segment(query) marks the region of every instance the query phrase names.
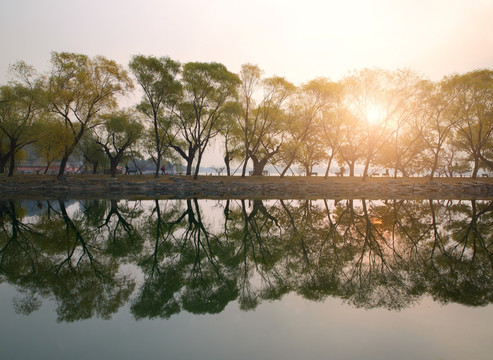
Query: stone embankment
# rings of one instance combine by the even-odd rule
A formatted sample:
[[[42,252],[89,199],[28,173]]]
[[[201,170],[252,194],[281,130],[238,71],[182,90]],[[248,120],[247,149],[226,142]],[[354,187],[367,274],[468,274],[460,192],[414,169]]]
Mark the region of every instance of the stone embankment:
[[[68,176],[62,180],[47,176],[24,175],[11,178],[0,177],[0,198],[6,199],[29,198],[168,198],[261,198],[306,199],[329,198],[341,199],[346,198],[368,198],[381,199],[398,198],[493,199],[493,183],[490,179],[476,180],[463,178],[427,180],[414,178],[410,179],[369,179],[365,182],[360,178],[333,178],[325,179],[321,178],[291,177],[286,178],[272,177],[201,177],[197,180],[183,176],[164,176],[156,178],[149,176],[122,176],[115,178],[96,176]]]

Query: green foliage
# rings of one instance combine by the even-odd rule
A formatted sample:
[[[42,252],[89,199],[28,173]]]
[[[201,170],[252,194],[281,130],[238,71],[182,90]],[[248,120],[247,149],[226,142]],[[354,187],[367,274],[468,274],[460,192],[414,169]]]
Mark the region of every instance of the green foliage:
[[[3,172],[5,162],[10,159],[9,176],[13,175],[15,165],[16,161],[15,156],[25,146],[36,141],[38,134],[36,127],[40,111],[42,105],[41,98],[41,88],[40,81],[36,73],[34,68],[21,61],[11,66],[10,72],[14,79],[7,85],[0,87],[0,131],[5,142],[8,142],[7,149],[0,152],[0,172]]]
[[[156,165],[155,172],[155,176],[159,175],[162,158],[168,150],[170,141],[174,138],[173,127],[170,114],[182,95],[182,85],[177,79],[181,69],[181,64],[166,57],[157,58],[152,56],[135,55],[130,62],[129,66],[138,83],[141,87],[144,93],[142,101],[137,106],[137,110],[144,114],[147,119],[150,120],[152,125],[149,131],[149,136],[148,140],[144,142],[145,148],[150,155]]]
[[[72,53],[61,53],[53,52],[51,60],[52,67],[49,75],[45,83],[45,102],[47,110],[55,114],[64,128],[73,134],[73,140],[65,146],[60,169],[59,176],[63,175],[66,162],[79,143],[85,132],[98,125],[97,118],[106,112],[117,107],[117,97],[133,89],[133,83],[125,70],[113,60],[109,60],[101,56],[91,58],[85,55]]]
[[[240,82],[238,76],[228,71],[224,65],[217,63],[201,63],[196,62],[185,64],[183,68],[183,96],[174,114],[177,120],[177,138],[172,141],[171,146],[187,161],[187,176],[192,173],[192,163],[196,160],[194,177],[197,177],[203,155],[210,140],[214,138],[220,131],[221,118],[230,117],[232,109],[230,102],[236,98],[236,89]],[[185,145],[180,145],[179,141]]]
[[[110,172],[113,178],[116,174],[116,170],[118,165],[135,145],[142,136],[143,132],[143,126],[138,116],[134,111],[128,110],[119,110],[101,116],[102,125],[96,135],[97,139],[95,141],[102,149],[110,161]]]
[[[283,175],[291,165],[297,164],[309,169],[326,161],[328,174],[332,161],[348,165],[352,176],[356,165],[365,165],[364,176],[379,168],[393,169],[394,174],[410,175],[419,171],[434,174],[464,172],[469,161],[474,178],[480,168],[493,168],[493,108],[493,71],[486,69],[448,76],[438,82],[429,81],[406,69],[391,71],[376,68],[354,71],[337,83],[319,77],[297,87],[281,76],[263,77],[263,71],[256,65],[244,63],[238,75],[232,73],[221,63],[190,62],[183,65],[167,57],[134,55],[128,65],[143,94],[142,101],[135,107],[142,116],[137,120],[144,128],[134,132],[146,134],[140,144],[130,146],[129,153],[136,154],[144,150],[156,165],[156,176],[164,157],[185,159],[188,174],[198,173],[203,156],[211,141],[219,135],[224,144],[224,159],[229,175],[230,165],[243,165],[242,176],[251,164],[258,175],[269,164],[283,164]],[[113,133],[116,147],[134,130],[125,131],[130,125],[117,116],[119,96],[133,90],[133,82],[121,65],[104,57],[64,52],[52,52],[50,71],[41,77],[33,67],[21,61],[10,67],[12,81],[0,87],[0,168],[2,172],[10,159],[9,174],[17,162],[15,158],[24,146],[37,141],[36,148],[47,165],[60,159],[62,176],[68,158],[76,151],[88,156],[90,133],[105,122],[100,134]],[[110,113],[114,120],[105,119]],[[83,150],[79,144],[85,142]]]
[[[36,130],[38,137],[34,145],[38,152],[42,160],[44,160],[47,167],[46,170],[55,161],[61,159],[64,153],[65,148],[69,143],[73,142],[73,135],[67,128],[60,126],[58,119],[49,113],[43,113],[36,126]]]

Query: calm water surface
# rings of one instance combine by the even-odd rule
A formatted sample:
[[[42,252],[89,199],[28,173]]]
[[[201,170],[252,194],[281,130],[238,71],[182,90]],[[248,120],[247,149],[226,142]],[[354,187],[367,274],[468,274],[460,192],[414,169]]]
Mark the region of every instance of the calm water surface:
[[[462,201],[438,200],[319,200],[315,201],[257,200],[192,200],[0,201],[0,359],[109,359],[161,358],[172,359],[418,359],[490,359],[493,352],[491,337],[493,326],[493,202],[480,200]]]

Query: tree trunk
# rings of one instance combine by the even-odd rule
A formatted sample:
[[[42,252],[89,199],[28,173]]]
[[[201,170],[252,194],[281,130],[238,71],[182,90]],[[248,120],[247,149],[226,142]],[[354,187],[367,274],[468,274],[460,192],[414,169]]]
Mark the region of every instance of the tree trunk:
[[[93,163],[93,167],[92,174],[97,174],[97,168],[99,163],[97,160]]]
[[[203,153],[203,151],[199,150],[199,152],[196,166],[194,176],[195,181],[198,177],[198,174],[200,170],[200,165]]]
[[[363,181],[365,181],[368,176],[368,173],[370,161],[368,159],[365,163],[365,165],[363,175]]]
[[[159,175],[160,167],[160,163],[161,157],[159,153],[156,160],[156,164],[155,177],[157,178]]]
[[[397,168],[394,174],[394,178],[397,178],[397,170],[401,171],[403,177],[409,177],[409,175],[407,171],[406,171],[404,167],[403,169],[402,167],[398,169]]]
[[[230,159],[230,154],[231,153],[227,152],[225,158],[224,156],[224,160],[226,168],[227,176],[231,176],[230,167],[230,163],[231,157]]]
[[[267,155],[265,155],[263,159],[259,160],[258,159],[255,155],[249,155],[252,160],[254,164],[253,174],[251,175],[256,175],[261,176],[264,169],[270,159],[279,152],[280,148],[280,144],[275,150],[270,153],[267,153]]]
[[[479,157],[474,154],[474,166],[472,174],[472,178],[475,179],[477,178],[477,176],[479,169]]]
[[[64,154],[60,162],[59,172],[58,173],[57,178],[60,179],[63,177],[65,170],[66,165],[68,161],[68,157],[71,155]]]
[[[195,154],[197,150],[197,148],[192,148],[190,145],[189,147],[188,152],[188,156],[184,158],[187,162],[187,168],[186,175],[192,175],[193,163],[194,157],[195,159]]]
[[[289,168],[290,168],[294,161],[294,157],[293,159],[289,161],[285,168],[283,170],[280,176],[280,178],[282,178],[286,175],[285,174]]]
[[[191,159],[187,159],[187,162],[186,175],[191,175],[192,173],[192,166],[193,160]]]
[[[155,177],[157,178],[159,175],[162,152],[161,141],[159,136],[158,121],[158,111],[153,105],[153,121],[154,139],[156,147],[157,155],[156,162],[156,166]]]
[[[110,173],[112,178],[114,178],[116,176],[116,172],[118,163],[118,157],[115,157],[111,158],[110,156]]]
[[[350,177],[354,177],[355,175],[354,171],[355,163],[353,162],[348,164],[350,172],[349,175]]]
[[[242,173],[241,177],[245,177],[246,173],[247,164],[250,157],[249,155],[245,155],[244,163],[242,169]]]
[[[53,161],[47,161],[46,168],[45,166],[44,174],[46,175],[52,162]]]
[[[327,167],[325,173],[324,178],[326,179],[328,178],[331,165],[332,160],[334,155],[331,155],[329,159]]]
[[[256,156],[251,156],[251,158],[253,162],[253,170],[252,175],[255,176],[262,176],[263,171],[270,157],[268,156],[267,156],[260,160],[258,160]]]
[[[14,142],[12,143],[11,141],[10,151],[9,151],[11,155],[10,156],[10,161],[9,166],[8,177],[12,177],[14,173],[15,167],[15,151],[16,143]]]
[[[438,167],[438,152],[435,154],[434,161],[430,174],[430,180],[431,182],[434,178],[434,174],[436,171]]]
[[[0,157],[0,174],[4,174],[5,170],[6,164],[10,156],[7,153],[7,155]]]
[[[265,158],[259,161],[254,161],[254,166],[252,175],[255,176],[262,176],[265,166],[266,166],[269,159],[269,157],[265,157]],[[253,156],[252,159],[253,161]]]
[[[83,135],[85,131],[85,126],[83,123],[78,133],[75,137],[74,141],[69,147],[65,147],[65,152],[61,160],[60,165],[59,172],[56,179],[60,179],[64,176],[65,168],[69,158],[78,144]]]
[[[15,165],[15,157],[13,153],[10,158],[9,169],[8,173],[8,177],[12,177],[14,173]]]

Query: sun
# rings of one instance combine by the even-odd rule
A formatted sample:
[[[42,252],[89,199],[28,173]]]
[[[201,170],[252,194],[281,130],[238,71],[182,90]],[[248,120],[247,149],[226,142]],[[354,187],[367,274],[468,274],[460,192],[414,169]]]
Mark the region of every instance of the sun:
[[[380,104],[374,103],[369,103],[371,104],[367,104],[365,111],[365,117],[367,121],[370,125],[376,125],[381,123],[385,121],[386,115],[386,113],[384,109]]]

